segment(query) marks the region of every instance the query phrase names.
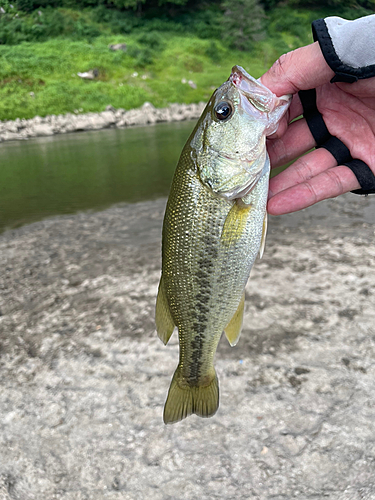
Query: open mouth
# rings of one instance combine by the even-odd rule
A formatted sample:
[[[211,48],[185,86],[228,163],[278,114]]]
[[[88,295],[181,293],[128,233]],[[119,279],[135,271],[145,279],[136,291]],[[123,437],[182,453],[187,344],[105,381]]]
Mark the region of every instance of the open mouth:
[[[247,73],[241,66],[234,66],[229,79],[233,84],[236,87],[244,94],[252,105],[259,111],[263,113],[267,113],[271,112],[274,106],[274,99],[275,97],[271,91],[260,82]]]

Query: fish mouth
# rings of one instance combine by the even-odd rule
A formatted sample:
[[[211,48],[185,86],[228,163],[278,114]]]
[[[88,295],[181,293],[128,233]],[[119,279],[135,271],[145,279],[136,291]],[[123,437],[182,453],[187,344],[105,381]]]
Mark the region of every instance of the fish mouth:
[[[262,113],[269,113],[274,109],[276,96],[265,86],[258,80],[257,80],[247,73],[246,70],[237,65],[232,68],[232,72],[228,80],[251,102],[252,106]]]

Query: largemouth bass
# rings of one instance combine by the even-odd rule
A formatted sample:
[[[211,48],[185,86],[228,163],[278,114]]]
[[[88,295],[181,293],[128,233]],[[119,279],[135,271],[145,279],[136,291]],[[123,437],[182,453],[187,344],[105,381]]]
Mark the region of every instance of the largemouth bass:
[[[290,96],[277,97],[268,89],[236,65],[228,80],[214,92],[184,148],[176,169],[164,217],[162,251],[162,272],[156,306],[156,323],[158,335],[166,345],[177,325],[180,350],[179,363],[172,380],[164,410],[164,423],[175,423],[193,413],[202,417],[210,417],[216,413],[219,403],[218,381],[213,362],[217,346],[223,331],[232,347],[237,343],[241,331],[244,306],[244,289],[257,254],[263,253],[267,224],[266,205],[267,201],[270,165],[266,149],[266,136],[275,132],[279,121],[290,104]]]

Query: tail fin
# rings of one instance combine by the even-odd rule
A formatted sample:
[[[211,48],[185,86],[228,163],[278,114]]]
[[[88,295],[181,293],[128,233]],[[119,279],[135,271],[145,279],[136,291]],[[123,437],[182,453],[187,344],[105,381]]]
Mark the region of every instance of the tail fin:
[[[175,423],[183,419],[192,414],[195,414],[201,417],[212,417],[216,412],[219,405],[219,393],[218,380],[216,371],[209,385],[203,386],[190,386],[186,385],[182,387],[179,385],[180,373],[180,369],[178,366],[173,377],[165,405],[163,418],[165,424],[171,423]]]

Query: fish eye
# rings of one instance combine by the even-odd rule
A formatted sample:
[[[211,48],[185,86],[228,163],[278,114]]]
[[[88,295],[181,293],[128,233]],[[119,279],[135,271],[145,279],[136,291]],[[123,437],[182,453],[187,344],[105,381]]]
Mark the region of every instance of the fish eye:
[[[232,114],[233,113],[233,109],[230,103],[226,102],[227,101],[222,101],[214,109],[216,117],[221,121],[228,119]]]

